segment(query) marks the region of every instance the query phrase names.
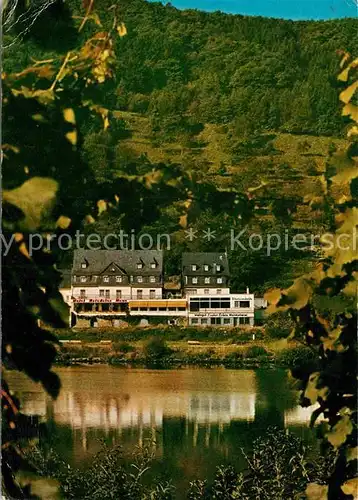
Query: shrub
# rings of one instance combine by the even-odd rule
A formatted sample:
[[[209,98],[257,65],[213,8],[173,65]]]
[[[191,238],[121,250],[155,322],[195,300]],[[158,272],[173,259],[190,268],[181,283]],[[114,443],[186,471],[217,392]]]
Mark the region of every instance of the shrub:
[[[163,338],[159,337],[154,337],[147,341],[144,347],[144,354],[146,358],[155,359],[161,359],[166,356],[170,355],[173,351],[169,348]]]
[[[238,360],[243,358],[244,354],[243,350],[238,350],[240,349],[233,351],[227,354],[225,357],[228,360]]]
[[[268,431],[266,435],[255,440],[249,457],[242,451],[246,460],[246,470],[242,473],[237,473],[232,466],[218,467],[213,484],[210,488],[206,480],[198,480],[191,482],[187,498],[191,500],[208,499],[241,499],[245,500],[258,499],[267,500],[271,499],[284,500],[302,497],[308,483],[313,482],[324,484],[330,476],[334,462],[334,455],[331,451],[325,458],[312,459],[312,452],[303,446],[303,442],[298,438],[283,430],[273,429]]]
[[[239,473],[231,466],[218,466],[213,482],[208,478],[198,479],[190,483],[189,490],[185,496],[179,496],[189,500],[220,499],[229,500],[238,499],[283,500],[299,498],[310,482],[325,484],[332,471],[336,454],[331,450],[323,457],[315,457],[310,449],[304,446],[302,440],[284,430],[272,429],[253,442],[252,451],[248,457],[242,450],[246,463],[246,469]],[[88,469],[80,470],[73,468],[62,460],[51,450],[47,452],[35,446],[25,451],[25,455],[31,462],[38,474],[59,481],[62,497],[68,499],[87,499],[100,500],[104,499],[143,500],[147,499],[160,500],[170,500],[178,497],[172,485],[168,482],[161,483],[159,477],[143,479],[144,473],[151,468],[155,456],[147,445],[133,454],[132,464],[125,466],[120,447],[109,448],[105,446],[93,459]]]
[[[133,453],[133,460],[129,467],[124,466],[123,458],[120,447],[111,448],[104,446],[102,450],[94,457],[89,468],[84,470],[73,468],[59,457],[51,450],[46,453],[40,447],[34,447],[27,451],[26,455],[30,460],[39,475],[52,478],[60,482],[61,498],[77,500],[81,499],[102,500],[106,499],[141,500],[145,499],[168,500],[172,498],[173,486],[167,482],[153,482],[143,481],[143,476],[153,462],[154,457],[148,446]]]
[[[125,354],[131,352],[132,352],[135,350],[134,346],[133,346],[127,342],[122,342],[117,342],[113,343],[113,350],[116,352],[120,352]]]
[[[247,358],[255,358],[268,355],[268,353],[264,347],[256,345],[252,345],[254,346],[249,346],[244,352],[244,356]]]
[[[311,348],[303,346],[297,346],[297,347],[285,349],[279,352],[276,357],[276,363],[282,366],[293,368],[303,368],[306,366],[314,364],[318,359],[318,353]]]
[[[279,312],[271,315],[267,320],[265,327],[266,334],[271,338],[277,339],[286,338],[288,337],[294,326],[293,322],[287,314]]]

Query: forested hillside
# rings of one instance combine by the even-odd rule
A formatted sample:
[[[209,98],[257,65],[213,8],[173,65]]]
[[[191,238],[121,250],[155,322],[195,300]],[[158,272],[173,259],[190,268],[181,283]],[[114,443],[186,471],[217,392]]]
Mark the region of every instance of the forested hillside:
[[[228,235],[231,228],[239,229],[241,224],[248,224],[249,231],[282,233],[286,228],[316,231],[329,226],[325,215],[318,210],[313,219],[305,195],[313,189],[319,196],[321,188],[320,177],[330,156],[344,145],[345,124],[340,115],[336,75],[339,67],[338,50],[352,51],[357,41],[355,19],[318,22],[295,22],[265,18],[178,10],[170,6],[138,0],[122,0],[118,3],[120,20],[125,24],[126,35],[116,40],[115,80],[104,83],[97,91],[104,107],[114,112],[115,119],[108,129],[99,133],[90,120],[82,126],[82,156],[92,169],[95,179],[109,183],[123,177],[148,173],[159,168],[166,168],[175,176],[184,172],[195,180],[198,189],[193,196],[195,209],[186,224],[200,231],[210,227],[218,232],[215,242],[189,241],[180,222],[181,204],[171,203],[158,214],[157,222],[147,224],[144,216],[133,221],[132,227],[139,231],[170,231],[175,244],[168,260],[168,273],[175,273],[179,254],[185,249],[229,249]],[[20,20],[10,31],[4,33],[4,72],[16,72],[60,52],[64,54],[81,44],[99,18],[90,13],[91,2],[85,1],[90,16],[80,31],[75,26],[82,2],[76,0],[69,2],[57,2],[40,16],[28,32],[19,36],[24,39],[20,49],[15,37],[25,30]],[[239,249],[231,254],[235,289],[249,285],[257,290],[287,285],[298,270],[309,264],[309,254],[278,252],[267,258],[265,251],[246,253]],[[232,193],[260,186],[265,183],[250,210],[254,215],[246,220],[245,208],[234,209]],[[106,213],[94,226],[99,233],[118,231],[122,226],[123,220]],[[110,22],[111,0],[102,0],[95,5],[102,23]],[[222,198],[204,196],[199,186],[203,185],[220,187]]]

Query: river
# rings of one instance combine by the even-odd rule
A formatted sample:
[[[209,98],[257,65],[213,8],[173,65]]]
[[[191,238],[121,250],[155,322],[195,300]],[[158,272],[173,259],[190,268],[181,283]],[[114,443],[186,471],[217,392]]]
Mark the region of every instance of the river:
[[[150,446],[154,455],[153,473],[159,474],[171,479],[179,490],[185,489],[191,479],[213,477],[217,465],[231,463],[239,470],[245,465],[240,447],[249,453],[253,440],[263,434],[268,427],[273,426],[289,429],[308,443],[317,446],[313,432],[307,427],[312,409],[301,409],[297,403],[297,394],[290,384],[287,373],[283,370],[231,370],[222,368],[208,369],[199,368],[168,370],[157,370],[100,366],[57,367],[62,383],[60,395],[55,402],[45,395],[40,385],[30,381],[20,372],[8,372],[7,378],[12,388],[22,397],[24,413],[40,415],[48,424],[51,444],[64,459],[79,468],[87,466],[93,455],[101,449],[101,439],[110,444],[122,444],[124,457],[129,457],[136,447]]]

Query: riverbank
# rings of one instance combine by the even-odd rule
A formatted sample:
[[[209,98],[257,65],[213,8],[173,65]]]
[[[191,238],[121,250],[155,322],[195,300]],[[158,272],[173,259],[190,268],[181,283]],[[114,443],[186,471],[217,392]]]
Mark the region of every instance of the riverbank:
[[[266,338],[262,329],[258,329],[242,331],[205,329],[153,329],[127,329],[120,333],[107,331],[79,330],[61,331],[59,351],[56,362],[61,365],[92,364],[107,364],[125,366],[174,368],[189,366],[224,366],[230,368],[237,368],[284,367],[293,368],[304,363],[311,363],[315,361],[316,355],[314,351],[293,341],[289,342],[285,339],[277,340]]]

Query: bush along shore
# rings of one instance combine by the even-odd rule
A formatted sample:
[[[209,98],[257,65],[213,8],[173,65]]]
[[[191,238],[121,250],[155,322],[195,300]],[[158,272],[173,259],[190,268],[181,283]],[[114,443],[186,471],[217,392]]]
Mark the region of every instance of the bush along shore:
[[[130,330],[119,333],[102,332],[94,338],[94,333],[90,331],[67,332],[67,336],[62,334],[60,338],[60,346],[56,362],[61,365],[92,364],[109,364],[123,366],[175,368],[189,366],[224,366],[228,368],[248,368],[271,367],[295,368],[315,364],[318,357],[316,351],[308,347],[284,340],[277,340],[265,337],[263,331],[259,329],[241,332],[210,330],[203,331],[191,329],[172,330],[164,329],[157,331],[149,328],[138,330]]]
[[[334,464],[335,454],[329,449],[324,457],[318,457],[298,438],[282,429],[272,428],[263,436],[258,438],[253,442],[252,450],[248,457],[242,450],[245,465],[242,471],[237,471],[231,465],[217,467],[214,477],[193,480],[188,484],[187,491],[181,491],[181,498],[192,500],[226,499],[231,500],[239,498],[245,500],[268,499],[282,500],[304,498],[309,484],[314,483],[326,485]],[[150,470],[155,457],[149,446],[136,451],[124,462],[123,451],[120,447],[108,448],[104,447],[94,458],[89,468],[84,470],[75,469],[58,457],[52,449],[46,450],[37,446],[26,450],[25,454],[38,474],[56,481],[59,487],[61,498],[101,500],[116,498],[132,500],[173,500],[178,497],[178,492],[169,477],[150,477]]]

